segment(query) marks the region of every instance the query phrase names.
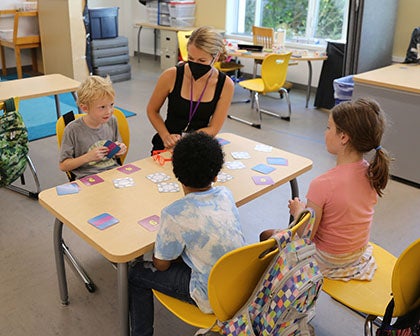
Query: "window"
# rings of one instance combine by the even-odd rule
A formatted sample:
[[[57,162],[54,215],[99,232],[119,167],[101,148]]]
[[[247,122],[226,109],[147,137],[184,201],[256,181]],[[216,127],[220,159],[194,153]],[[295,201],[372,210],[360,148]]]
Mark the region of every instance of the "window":
[[[309,44],[325,44],[325,39],[339,40],[346,39],[347,21],[349,0],[230,0],[228,2],[227,30],[230,34],[247,36],[251,35],[252,25],[271,27],[276,30],[280,28],[285,29],[286,33],[286,41]]]

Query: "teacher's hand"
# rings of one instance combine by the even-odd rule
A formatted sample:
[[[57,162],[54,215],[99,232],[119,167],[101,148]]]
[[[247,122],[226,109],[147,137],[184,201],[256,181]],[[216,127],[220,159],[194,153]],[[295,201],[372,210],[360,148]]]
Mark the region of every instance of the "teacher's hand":
[[[181,137],[179,134],[170,134],[164,138],[163,141],[164,146],[166,149],[170,149],[173,148],[178,141]]]

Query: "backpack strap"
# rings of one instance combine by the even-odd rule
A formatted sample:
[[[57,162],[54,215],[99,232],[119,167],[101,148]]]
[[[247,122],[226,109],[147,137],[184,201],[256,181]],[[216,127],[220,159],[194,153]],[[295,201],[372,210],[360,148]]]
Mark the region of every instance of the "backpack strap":
[[[4,101],[4,106],[3,108],[5,112],[9,112],[16,111],[16,108],[14,98],[10,98]]]
[[[71,121],[75,120],[74,112],[72,111],[71,111],[67,112],[67,113],[63,115],[63,118],[65,126],[67,126]]]
[[[315,222],[315,211],[311,208],[305,208],[295,219],[292,223],[290,223],[288,228],[290,229],[297,225],[309,212],[310,216],[310,217],[306,224],[302,235],[301,238],[310,238],[312,233]]]

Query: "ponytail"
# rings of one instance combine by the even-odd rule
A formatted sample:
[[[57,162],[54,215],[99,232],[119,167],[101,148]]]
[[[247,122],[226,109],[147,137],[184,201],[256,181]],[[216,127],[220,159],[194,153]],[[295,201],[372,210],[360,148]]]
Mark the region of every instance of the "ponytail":
[[[391,159],[389,155],[386,150],[379,146],[375,148],[375,154],[373,158],[370,163],[368,170],[368,178],[372,186],[381,198],[383,194],[383,190],[386,186],[389,178],[389,168]]]

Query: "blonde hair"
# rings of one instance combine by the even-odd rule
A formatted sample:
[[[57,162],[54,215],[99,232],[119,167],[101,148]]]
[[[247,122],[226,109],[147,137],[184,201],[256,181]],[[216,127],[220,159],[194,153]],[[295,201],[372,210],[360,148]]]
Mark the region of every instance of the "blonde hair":
[[[217,32],[212,28],[207,26],[203,26],[198,28],[193,31],[187,43],[187,47],[192,44],[196,47],[211,55],[215,57],[219,54],[219,61],[223,61],[227,58],[227,54],[224,41],[222,35]]]
[[[79,106],[83,104],[83,105],[90,106],[91,103],[105,97],[112,97],[112,100],[115,96],[115,92],[109,75],[105,78],[98,76],[92,75],[87,78],[79,87],[77,91],[77,103]]]

